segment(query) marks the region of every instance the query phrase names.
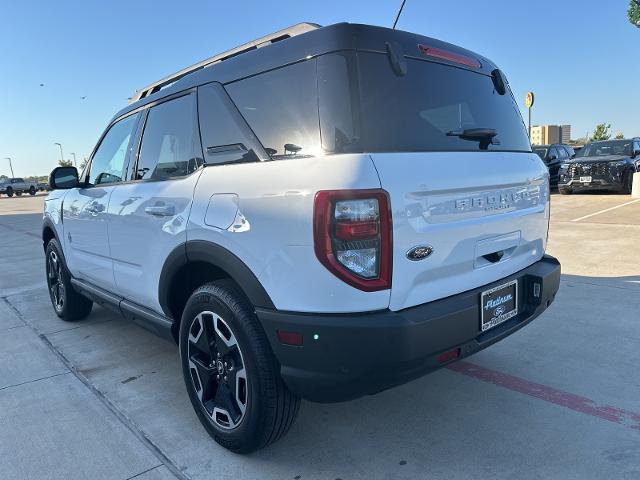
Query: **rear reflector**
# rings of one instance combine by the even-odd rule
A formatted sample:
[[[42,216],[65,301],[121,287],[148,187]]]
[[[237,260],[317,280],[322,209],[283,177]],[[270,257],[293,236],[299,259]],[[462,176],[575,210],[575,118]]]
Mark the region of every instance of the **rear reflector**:
[[[475,58],[430,46],[419,43],[418,47],[423,55],[435,58],[446,60],[450,62],[459,64],[474,68],[480,68],[481,66],[480,62]]]
[[[461,349],[458,348],[445,352],[438,356],[438,362],[441,364],[449,362],[456,359],[460,356],[460,350]]]
[[[294,346],[303,346],[303,335],[298,332],[293,332],[287,331],[277,330],[277,334],[278,338],[282,344]]]

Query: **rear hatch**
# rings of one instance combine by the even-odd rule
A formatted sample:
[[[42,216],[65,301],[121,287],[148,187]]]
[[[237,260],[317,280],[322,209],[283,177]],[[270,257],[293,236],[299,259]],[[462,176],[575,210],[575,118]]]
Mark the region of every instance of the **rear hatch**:
[[[532,153],[523,122],[506,80],[501,87],[502,74],[490,74],[476,66],[481,60],[457,52],[449,56],[441,49],[437,49],[440,62],[430,58],[406,58],[406,73],[393,69],[387,55],[376,53],[359,53],[363,141],[378,171],[382,187],[390,194],[393,223],[393,268],[390,310],[398,310],[452,295],[496,281],[528,266],[543,257],[547,236],[549,208],[548,170],[538,156]],[[428,247],[415,254],[415,248]]]

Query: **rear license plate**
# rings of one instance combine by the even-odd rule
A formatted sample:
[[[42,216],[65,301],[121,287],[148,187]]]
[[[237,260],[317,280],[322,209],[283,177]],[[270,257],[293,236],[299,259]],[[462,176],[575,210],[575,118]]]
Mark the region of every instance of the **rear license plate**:
[[[481,331],[485,331],[498,325],[513,317],[517,314],[518,304],[517,293],[517,279],[509,282],[481,293]]]
[[[581,176],[580,178],[580,182],[583,183],[591,183],[592,181],[592,177],[590,176]]]

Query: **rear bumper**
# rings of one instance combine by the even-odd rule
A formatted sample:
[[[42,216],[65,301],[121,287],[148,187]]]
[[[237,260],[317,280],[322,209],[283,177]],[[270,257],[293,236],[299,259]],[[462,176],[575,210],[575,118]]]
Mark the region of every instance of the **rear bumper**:
[[[378,392],[409,381],[441,367],[449,362],[438,358],[443,353],[459,348],[459,359],[481,350],[518,330],[542,313],[554,299],[560,283],[560,264],[554,257],[547,256],[519,272],[494,283],[443,299],[396,312],[390,310],[352,314],[310,314],[261,309],[256,310],[280,365],[283,380],[293,392],[308,400],[320,402],[334,402],[343,401]],[[487,332],[480,332],[480,292],[518,278],[519,314]],[[304,340],[304,346],[283,345],[278,339],[277,330],[302,333]],[[540,296],[533,297],[534,283],[540,283]]]

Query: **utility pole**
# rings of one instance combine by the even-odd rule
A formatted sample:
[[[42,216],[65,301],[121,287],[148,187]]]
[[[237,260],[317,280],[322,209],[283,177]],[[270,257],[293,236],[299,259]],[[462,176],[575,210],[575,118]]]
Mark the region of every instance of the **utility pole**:
[[[61,143],[55,142],[54,144],[59,146],[60,150],[60,156],[61,162],[64,162],[64,158],[63,154],[62,147]]]
[[[71,154],[73,157],[74,166],[77,168],[76,155],[76,154],[72,152]]]
[[[5,157],[5,159],[9,160],[10,167],[12,178],[14,178],[14,174],[12,166],[12,161],[11,157]]]

